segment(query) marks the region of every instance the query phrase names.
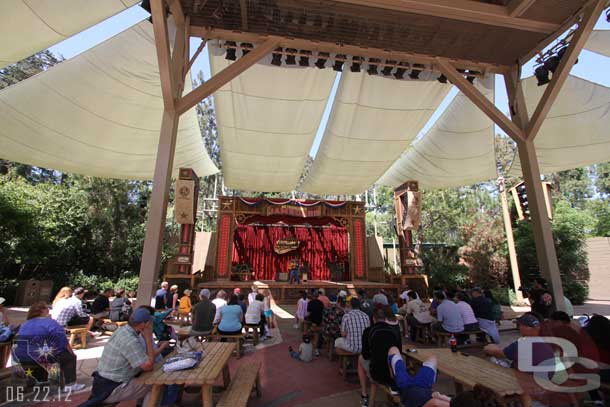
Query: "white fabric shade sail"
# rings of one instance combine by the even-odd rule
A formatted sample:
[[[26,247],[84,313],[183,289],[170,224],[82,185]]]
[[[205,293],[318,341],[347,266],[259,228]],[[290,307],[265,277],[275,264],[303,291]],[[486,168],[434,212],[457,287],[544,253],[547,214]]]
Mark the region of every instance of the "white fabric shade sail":
[[[312,168],[299,190],[317,194],[360,194],[374,183],[396,160],[427,122],[449,91],[452,86],[435,81],[413,80],[395,80],[365,73],[343,72],[334,101],[331,114],[317,155]]]
[[[290,191],[295,189],[301,175],[330,94],[336,74],[332,69],[307,68],[284,66],[280,68],[269,64],[270,55],[260,63],[254,65],[214,94],[214,99],[225,185],[230,188],[248,191]],[[212,45],[210,49],[210,66],[213,75],[230,65],[221,50]]]
[[[46,71],[0,91],[0,157],[37,166],[88,175],[112,178],[151,179],[153,175],[163,111],[163,102],[152,25],[148,21],[144,21],[91,49]],[[201,177],[218,171],[207,155],[194,109],[181,116],[174,162],[174,171],[180,167],[192,167]],[[189,74],[186,87],[191,87]]]
[[[587,50],[609,57],[610,57],[610,30],[594,30],[591,34],[584,48]]]
[[[570,75],[549,113],[534,141],[541,173],[555,172],[610,161],[610,88]],[[523,88],[529,114],[533,112],[536,104],[543,94],[545,87],[538,87],[535,78],[531,77],[523,80]],[[509,174],[520,177],[521,171],[519,158],[517,155]]]
[[[53,45],[105,19],[122,11],[139,2],[141,0],[0,0],[0,68],[4,67],[21,60]]]
[[[391,167],[379,180],[379,184],[396,187],[409,180],[419,180],[421,188],[439,188],[461,186],[488,180],[496,176],[494,141],[494,127],[492,121],[460,91],[427,133],[413,144]],[[494,79],[492,75],[484,80],[476,80],[475,85],[489,100],[494,101]]]

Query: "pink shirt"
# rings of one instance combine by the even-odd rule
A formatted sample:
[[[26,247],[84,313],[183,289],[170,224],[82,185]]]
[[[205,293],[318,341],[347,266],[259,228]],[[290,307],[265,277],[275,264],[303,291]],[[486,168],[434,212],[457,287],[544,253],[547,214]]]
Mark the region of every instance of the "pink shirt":
[[[460,309],[460,313],[462,317],[464,325],[465,324],[469,324],[478,323],[478,320],[477,320],[471,307],[467,302],[463,301],[459,301],[457,304],[458,308]]]

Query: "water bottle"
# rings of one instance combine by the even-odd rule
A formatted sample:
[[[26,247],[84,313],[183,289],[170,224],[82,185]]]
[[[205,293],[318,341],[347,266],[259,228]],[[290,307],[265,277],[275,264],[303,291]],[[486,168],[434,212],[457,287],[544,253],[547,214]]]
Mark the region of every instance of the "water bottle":
[[[452,334],[449,340],[449,345],[451,349],[452,352],[455,353],[457,352],[457,340],[453,334]]]

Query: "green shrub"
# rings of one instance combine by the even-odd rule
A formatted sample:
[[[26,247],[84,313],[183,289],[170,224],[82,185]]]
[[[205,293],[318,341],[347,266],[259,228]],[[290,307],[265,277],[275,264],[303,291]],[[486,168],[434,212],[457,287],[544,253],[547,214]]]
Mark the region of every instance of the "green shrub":
[[[516,303],[516,294],[514,290],[507,288],[500,287],[491,289],[492,294],[497,302],[498,302],[502,305],[511,305]]]
[[[103,276],[95,275],[87,275],[80,271],[71,275],[69,280],[68,285],[72,287],[82,287],[93,293],[97,293],[109,288],[115,289],[122,288],[128,291],[137,291],[139,280],[139,276],[124,276],[116,280],[111,280]],[[55,287],[57,291],[60,287]]]
[[[582,305],[588,297],[588,286],[586,283],[579,281],[568,281],[563,283],[564,294],[572,303],[574,305]]]

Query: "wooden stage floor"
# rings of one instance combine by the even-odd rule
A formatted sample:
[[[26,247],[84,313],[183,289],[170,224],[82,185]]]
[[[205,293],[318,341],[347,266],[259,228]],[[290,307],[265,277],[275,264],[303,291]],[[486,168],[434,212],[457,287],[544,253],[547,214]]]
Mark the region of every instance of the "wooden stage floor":
[[[309,280],[300,284],[292,284],[282,281],[261,280],[241,281],[215,280],[216,281],[203,282],[198,284],[199,289],[206,288],[213,292],[222,289],[228,293],[232,292],[234,288],[240,288],[242,294],[246,295],[251,291],[251,287],[255,285],[260,289],[269,289],[277,302],[282,302],[286,301],[291,302],[295,301],[300,297],[299,292],[303,290],[310,291],[314,289],[324,288],[326,295],[336,294],[341,290],[345,290],[351,295],[355,295],[357,290],[364,289],[370,297],[381,289],[383,289],[397,298],[400,285],[396,284],[364,281],[347,281],[337,282],[325,280]]]

